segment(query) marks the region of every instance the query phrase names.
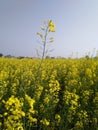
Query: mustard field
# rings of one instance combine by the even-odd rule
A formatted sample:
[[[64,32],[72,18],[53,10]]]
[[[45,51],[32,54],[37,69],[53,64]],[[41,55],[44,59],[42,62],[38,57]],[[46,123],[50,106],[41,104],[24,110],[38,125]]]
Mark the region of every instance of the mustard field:
[[[43,59],[42,63],[40,59],[28,59],[6,58],[2,57],[0,60],[0,130],[98,130],[98,59],[84,59],[86,58],[80,59]]]

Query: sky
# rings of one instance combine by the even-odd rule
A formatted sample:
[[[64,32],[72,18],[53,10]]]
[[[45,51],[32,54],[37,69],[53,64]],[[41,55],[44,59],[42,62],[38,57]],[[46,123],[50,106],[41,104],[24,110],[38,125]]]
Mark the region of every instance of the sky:
[[[40,39],[36,34],[36,32],[40,32],[40,26],[43,25],[43,21],[46,20],[52,20],[56,25],[56,29],[55,27],[56,32],[51,34],[51,36],[55,39],[53,43],[49,43],[51,44],[48,49],[53,49],[53,51],[47,55],[54,57],[59,57],[57,56],[66,57],[82,57],[86,55],[87,54],[92,55],[96,55],[96,53],[98,49],[98,0],[0,0],[0,52],[4,55],[21,56],[36,57],[37,55],[37,51],[35,50],[41,51],[39,43]]]

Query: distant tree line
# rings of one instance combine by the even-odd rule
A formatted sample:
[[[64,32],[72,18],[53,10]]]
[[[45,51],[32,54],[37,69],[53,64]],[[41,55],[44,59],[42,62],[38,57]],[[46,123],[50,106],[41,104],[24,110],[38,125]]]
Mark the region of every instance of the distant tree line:
[[[4,54],[0,53],[0,57],[4,56],[2,55]]]
[[[13,58],[14,57],[19,59],[28,58],[32,58],[30,59],[34,58],[36,57],[31,57],[19,56],[18,57],[10,55],[10,54],[4,56],[1,52],[0,54],[0,57]],[[46,56],[46,59],[55,59],[55,57]],[[91,58],[90,56],[86,55],[83,57],[81,58],[86,58],[87,59]],[[65,59],[65,57],[62,57],[58,56],[57,58]],[[97,59],[98,59],[98,56],[94,56],[96,57],[92,57],[92,58]],[[71,57],[67,58],[70,59],[71,59]]]

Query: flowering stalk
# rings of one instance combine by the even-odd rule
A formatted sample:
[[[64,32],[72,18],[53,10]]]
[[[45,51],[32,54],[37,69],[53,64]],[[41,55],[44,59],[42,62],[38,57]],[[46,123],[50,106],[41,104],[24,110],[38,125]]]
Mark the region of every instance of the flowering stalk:
[[[42,42],[41,42],[43,46],[42,53],[41,61],[38,68],[36,75],[36,77],[35,80],[36,78],[35,84],[35,86],[36,84],[37,86],[36,81],[40,82],[41,69],[42,67],[43,59],[45,58],[46,50],[46,46],[48,42],[47,38],[49,33],[51,32],[55,32],[55,28],[54,30],[55,26],[55,25],[52,21],[51,19],[50,21],[46,22],[45,20],[44,24],[46,25],[42,26],[41,25],[41,30],[45,32],[45,34],[44,35],[39,32],[37,32],[37,35],[39,35],[41,39]],[[41,113],[40,111],[40,107],[41,103],[40,105],[41,101],[40,101],[43,97],[44,92],[45,94],[45,88],[44,88],[40,96],[39,101],[37,105],[38,116],[39,114],[37,121],[37,128],[40,129],[41,121],[40,123],[41,119],[41,115],[40,117]],[[53,38],[51,37],[49,41],[49,42],[53,42]]]
[[[50,21],[44,21],[44,26],[42,26],[40,27],[42,31],[44,31],[45,34],[43,35],[42,33],[38,32],[37,31],[37,35],[41,38],[41,42],[43,46],[42,51],[41,61],[39,65],[38,70],[36,74],[36,80],[38,78],[40,74],[39,74],[41,70],[40,71],[43,61],[43,60],[45,57],[46,51],[46,47],[47,43],[50,43],[54,41],[54,38],[52,37],[49,38],[49,40],[47,40],[48,34],[51,32],[55,32],[55,24],[51,21],[53,20],[48,20]]]
[[[42,55],[41,59],[43,60],[45,58],[46,50],[46,46],[48,42],[47,39],[49,33],[51,32],[55,32],[55,25],[52,21],[51,19],[50,21],[46,22],[45,20],[44,24],[46,25],[42,26],[41,25],[41,30],[45,31],[45,35],[43,36],[44,35],[39,32],[37,32],[37,35],[39,35],[42,41],[43,46]],[[54,40],[52,36],[49,41],[49,42],[53,42]]]

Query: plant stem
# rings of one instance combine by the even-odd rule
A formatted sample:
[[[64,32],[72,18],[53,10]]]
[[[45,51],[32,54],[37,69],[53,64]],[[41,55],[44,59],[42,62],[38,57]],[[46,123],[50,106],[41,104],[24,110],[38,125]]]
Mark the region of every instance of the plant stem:
[[[47,41],[47,35],[49,26],[47,26],[45,33],[44,40],[43,51],[41,60],[42,59],[43,60],[45,56],[46,45]]]

